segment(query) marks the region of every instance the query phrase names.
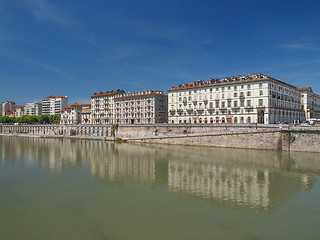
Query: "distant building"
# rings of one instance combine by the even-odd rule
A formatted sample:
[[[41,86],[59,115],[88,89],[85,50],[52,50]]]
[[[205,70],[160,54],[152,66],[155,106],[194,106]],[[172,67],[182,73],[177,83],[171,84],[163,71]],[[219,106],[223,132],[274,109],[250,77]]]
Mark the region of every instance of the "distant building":
[[[61,110],[65,110],[63,109],[68,106],[68,100],[67,96],[63,96],[59,95],[61,96],[51,96],[47,97],[42,100],[42,114],[55,115],[60,115],[61,111]]]
[[[116,122],[114,118],[115,113],[114,110],[114,99],[115,95],[121,94],[125,92],[124,91],[119,89],[115,90],[104,92],[95,93],[95,94],[91,96],[91,114],[92,124],[112,124]]]
[[[42,115],[42,103],[32,102],[34,103],[27,103],[26,106],[25,111],[27,115],[36,115],[34,116]]]
[[[304,87],[302,88],[298,88],[298,89],[301,93],[301,102],[303,109],[305,113],[305,117],[307,120],[314,119],[320,119],[320,95],[314,94],[312,88],[310,87]]]
[[[7,112],[6,112],[5,116],[11,117],[15,117],[15,115],[14,111],[9,111]]]
[[[24,114],[25,116],[25,106],[15,106],[14,112],[14,116],[17,118],[22,117]]]
[[[78,124],[82,123],[82,112],[84,108],[84,110],[88,110],[90,111],[90,104],[81,104],[75,103],[67,107],[65,107],[65,109],[61,111],[61,117],[60,124]]]
[[[0,103],[0,117],[1,117],[5,116],[9,114],[11,115],[11,111],[12,112],[14,112],[14,110],[15,106],[15,102],[9,101],[4,102]],[[13,113],[13,115],[14,117],[14,113]]]
[[[211,79],[207,81],[197,81],[192,83],[179,85],[168,90],[169,123],[198,123],[202,124],[219,123],[252,123],[269,124],[281,122],[286,123],[304,121],[305,115],[301,105],[301,93],[296,87],[268,76],[261,74],[251,74],[247,76],[240,76],[221,79]]]
[[[91,116],[91,104],[82,104],[81,119],[81,124],[90,124],[92,123]]]
[[[128,93],[124,93],[116,95],[114,99],[115,111],[115,115],[116,123],[123,124],[143,124],[166,123],[168,120],[168,112],[167,110],[168,98],[166,94],[163,94],[163,91],[147,90],[149,91],[144,91]]]

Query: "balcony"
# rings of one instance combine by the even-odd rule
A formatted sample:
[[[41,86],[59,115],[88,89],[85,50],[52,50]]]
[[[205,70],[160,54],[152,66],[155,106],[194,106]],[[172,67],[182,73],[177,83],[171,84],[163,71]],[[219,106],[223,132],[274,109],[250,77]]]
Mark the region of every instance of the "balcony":
[[[177,109],[177,112],[183,112],[183,109]]]
[[[212,107],[210,107],[206,110],[211,111],[213,111],[216,110]]]
[[[253,109],[253,106],[246,106],[245,109]]]
[[[171,112],[173,113],[177,111],[173,109],[172,109],[168,111]]]
[[[193,110],[194,109],[191,108],[187,109],[188,112],[192,112]]]
[[[236,106],[231,108],[234,110],[239,110],[240,108],[240,106]]]
[[[257,105],[256,108],[265,108],[265,105]]]
[[[227,107],[220,107],[220,110],[227,110]]]

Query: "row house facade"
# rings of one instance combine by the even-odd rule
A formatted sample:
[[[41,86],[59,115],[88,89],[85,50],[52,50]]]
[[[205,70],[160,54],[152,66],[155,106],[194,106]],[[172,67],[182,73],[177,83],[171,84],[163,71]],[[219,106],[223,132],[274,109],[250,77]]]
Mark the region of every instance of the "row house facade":
[[[307,120],[314,119],[320,119],[320,95],[315,94],[312,89],[311,87],[305,87],[303,88],[299,88],[299,90],[301,93],[301,102],[303,109],[305,113],[305,117]]]
[[[301,93],[296,87],[281,81],[262,74],[251,74],[247,76],[240,76],[221,79],[211,79],[208,81],[198,81],[188,84],[179,85],[168,90],[169,123],[258,123],[265,124],[283,122],[300,122],[305,120],[305,116],[301,104]]]
[[[34,103],[26,103],[25,111],[26,115],[32,115],[37,116],[42,115],[42,103],[32,102]]]
[[[42,114],[55,115],[60,115],[61,111],[65,109],[64,108],[68,106],[68,97],[59,95],[60,96],[51,96],[47,97],[42,100]]]
[[[75,103],[67,107],[63,110],[61,112],[61,117],[60,124],[79,124],[83,122],[82,119],[82,112],[85,108],[85,110],[89,109],[90,111],[91,107],[90,108],[91,104],[83,104]]]
[[[115,90],[104,92],[95,93],[95,94],[91,96],[91,118],[92,124],[112,124],[116,123],[115,119],[114,102],[114,97],[119,94],[126,93],[122,90],[118,89],[119,90]]]
[[[114,99],[115,109],[115,117],[116,123],[121,124],[145,124],[166,123],[168,120],[168,112],[167,108],[168,104],[168,96],[161,91],[151,90],[146,91],[142,91],[129,93],[124,93],[116,95]]]
[[[21,117],[26,114],[25,111],[25,106],[15,106],[14,112],[14,116],[17,118]]]

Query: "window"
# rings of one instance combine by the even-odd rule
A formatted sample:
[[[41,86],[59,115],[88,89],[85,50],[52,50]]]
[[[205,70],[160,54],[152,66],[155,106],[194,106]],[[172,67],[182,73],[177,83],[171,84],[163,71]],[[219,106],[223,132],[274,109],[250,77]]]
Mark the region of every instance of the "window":
[[[263,106],[263,99],[259,99],[259,106]]]
[[[216,100],[216,108],[219,108],[219,100]]]
[[[249,90],[247,93],[247,96],[251,96],[251,92]]]
[[[237,97],[237,93],[235,91],[234,96],[235,97]]]
[[[260,96],[264,95],[263,94],[263,90],[260,90]]]
[[[250,107],[251,105],[251,100],[247,100],[247,106]]]
[[[238,101],[234,101],[234,107],[238,107]]]

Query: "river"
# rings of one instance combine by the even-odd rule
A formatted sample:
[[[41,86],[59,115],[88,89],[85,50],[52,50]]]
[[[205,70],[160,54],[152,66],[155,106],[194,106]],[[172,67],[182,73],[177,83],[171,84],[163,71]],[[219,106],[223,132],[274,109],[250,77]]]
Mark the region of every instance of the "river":
[[[275,239],[320,239],[320,153],[283,152],[157,145],[154,146],[110,143],[101,141],[29,138],[0,136],[0,239],[6,240],[21,239],[43,240],[60,239],[79,240],[158,239],[204,240],[209,239],[241,239],[252,240]]]

